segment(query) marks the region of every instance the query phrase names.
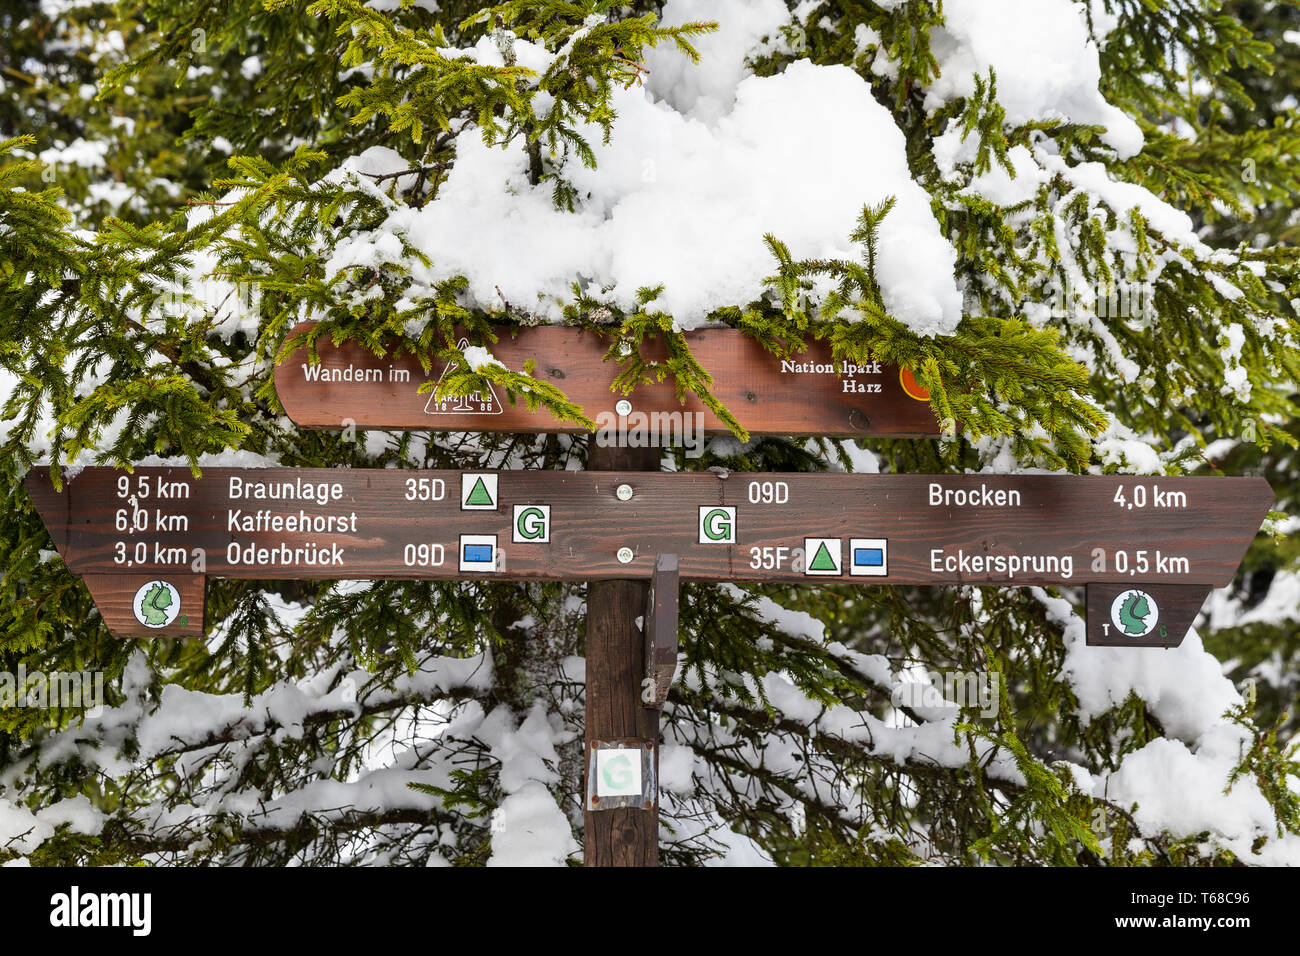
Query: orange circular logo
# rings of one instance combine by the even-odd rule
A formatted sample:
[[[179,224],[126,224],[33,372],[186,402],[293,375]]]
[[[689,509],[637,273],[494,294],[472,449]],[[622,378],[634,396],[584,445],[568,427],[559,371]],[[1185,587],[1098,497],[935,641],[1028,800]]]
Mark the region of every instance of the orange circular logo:
[[[930,391],[919,384],[911,371],[905,368],[900,368],[900,382],[904,391],[910,398],[920,401],[930,401]]]

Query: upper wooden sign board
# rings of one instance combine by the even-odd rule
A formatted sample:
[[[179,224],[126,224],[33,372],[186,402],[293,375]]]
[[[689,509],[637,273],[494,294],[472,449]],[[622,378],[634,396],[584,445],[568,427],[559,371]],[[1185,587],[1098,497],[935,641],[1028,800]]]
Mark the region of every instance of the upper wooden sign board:
[[[685,333],[693,355],[714,379],[712,393],[752,435],[933,437],[941,433],[926,392],[908,372],[876,362],[864,366],[833,362],[828,344],[816,341],[796,358],[780,360],[743,332],[722,328]],[[428,375],[414,357],[380,358],[355,341],[336,346],[326,338],[316,344],[320,362],[313,365],[304,347],[275,367],[276,390],[289,418],[301,427],[320,429],[362,428],[491,432],[581,432],[580,426],[556,420],[545,408],[530,412],[522,400],[512,404],[496,390],[438,400],[432,391],[419,392],[420,386],[443,376],[447,367],[437,364]],[[604,358],[609,344],[593,332],[558,325],[499,330],[499,340],[490,347],[493,357],[512,370],[523,371],[526,359],[536,360],[534,375],[560,389],[596,423],[625,428],[629,419],[617,420],[615,407],[623,396],[610,388],[621,366]],[[729,429],[693,395],[681,403],[670,380],[640,385],[628,398],[634,415],[696,415],[702,433],[726,433]],[[647,359],[663,359],[662,342],[647,346]],[[311,327],[305,322],[295,332]]]
[[[1210,588],[1227,586],[1273,501],[1269,485],[1261,478],[1142,478],[1126,476],[886,475],[667,473],[211,468],[199,479],[178,468],[84,469],[57,493],[45,472],[30,474],[26,485],[68,569],[83,576],[111,630],[121,634],[191,635],[201,633],[204,577],[354,579],[393,578],[569,580],[651,578],[660,555],[675,555],[682,580],[915,585],[1106,586],[1107,614],[1090,615],[1090,636],[1175,645],[1183,636],[1168,624],[1175,617],[1185,631]]]

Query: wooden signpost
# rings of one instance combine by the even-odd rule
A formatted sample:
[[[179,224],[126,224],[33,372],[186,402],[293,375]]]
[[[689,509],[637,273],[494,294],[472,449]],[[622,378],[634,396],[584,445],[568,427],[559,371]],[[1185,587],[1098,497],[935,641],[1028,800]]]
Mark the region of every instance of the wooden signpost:
[[[826,343],[816,342],[794,360],[779,360],[742,331],[723,328],[685,333],[693,355],[714,377],[713,393],[752,435],[788,435],[934,437],[941,431],[929,404],[929,395],[905,370],[875,363],[863,366],[835,364]],[[345,427],[455,431],[531,432],[581,432],[580,426],[556,421],[545,408],[531,413],[522,401],[514,405],[493,392],[439,401],[432,392],[419,393],[422,383],[440,378],[447,370],[439,365],[428,376],[414,357],[379,358],[355,341],[336,346],[326,339],[317,343],[320,362],[312,365],[304,348],[275,368],[275,388],[290,419],[303,428],[338,429]],[[519,372],[530,357],[536,362],[535,376],[560,388],[598,424],[615,421],[616,394],[610,389],[620,367],[603,359],[609,343],[591,331],[559,326],[542,326],[502,331],[490,350],[497,360]],[[727,427],[693,396],[682,405],[670,381],[642,385],[630,396],[631,416],[695,416],[705,434],[728,432]],[[649,353],[648,358],[664,358],[663,353]]]
[[[124,636],[200,635],[203,626],[202,580],[207,576],[239,578],[386,578],[650,581],[663,555],[674,555],[681,580],[931,585],[952,584],[1089,586],[1100,599],[1135,598],[1111,613],[1088,616],[1092,643],[1176,645],[1183,636],[1168,612],[1203,598],[1210,588],[1226,586],[1272,503],[1272,491],[1262,478],[1138,478],[1126,476],[912,475],[400,470],[210,468],[197,480],[184,468],[85,468],[57,493],[44,471],[28,476],[28,489],[68,569],[84,577],[111,631]]]
[[[56,491],[46,471],[27,476],[28,490],[67,567],[82,576],[110,632],[121,637],[202,637],[206,577],[273,579],[381,578],[587,580],[585,853],[587,865],[654,865],[658,858],[658,718],[676,671],[678,581],[1086,587],[1088,644],[1165,648],[1179,644],[1211,588],[1227,586],[1274,499],[1264,479],[969,475],[965,476],[659,473],[660,448],[592,442],[588,472],[210,468],[198,479],[183,468],[83,469]],[[907,373],[886,366],[836,367],[818,344],[794,362],[776,359],[739,331],[689,332],[691,350],[715,378],[714,393],[752,434],[927,437],[939,433],[925,393]],[[417,390],[428,379],[415,359],[381,360],[357,345],[321,344],[319,365],[300,353],[275,369],[277,389],[288,415],[300,426],[519,432],[581,431],[492,393],[442,400]],[[504,335],[491,351],[517,371],[529,357],[600,425],[634,431],[638,414],[659,432],[677,416],[681,436],[727,431],[699,402],[680,404],[670,383],[642,386],[619,408],[610,387],[618,368],[603,361],[606,344],[592,332],[540,326]]]
[[[659,852],[658,801],[659,712],[637,695],[644,676],[642,667],[649,630],[645,619],[651,598],[646,582],[622,573],[620,580],[600,579],[587,581],[584,741],[587,789],[584,810],[584,861],[587,866],[657,866]],[[652,472],[657,468],[661,449],[593,445],[588,451],[588,474],[607,494],[616,473],[629,471]],[[626,505],[635,497],[628,482],[613,485],[613,498]],[[675,588],[669,596],[675,612],[678,594]],[[615,560],[629,556],[618,550]]]

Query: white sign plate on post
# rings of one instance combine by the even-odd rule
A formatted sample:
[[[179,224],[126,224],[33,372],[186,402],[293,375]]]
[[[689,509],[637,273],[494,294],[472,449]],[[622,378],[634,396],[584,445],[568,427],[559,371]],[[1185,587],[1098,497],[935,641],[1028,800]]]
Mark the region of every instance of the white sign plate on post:
[[[587,786],[587,803],[590,810],[603,810],[621,808],[653,809],[657,801],[654,742],[650,740],[624,739],[620,740],[602,740],[593,742],[588,753]]]
[[[641,756],[639,750],[632,748],[611,748],[597,751],[595,755],[596,763],[596,792],[599,797],[628,796],[638,796],[642,793],[641,782]]]

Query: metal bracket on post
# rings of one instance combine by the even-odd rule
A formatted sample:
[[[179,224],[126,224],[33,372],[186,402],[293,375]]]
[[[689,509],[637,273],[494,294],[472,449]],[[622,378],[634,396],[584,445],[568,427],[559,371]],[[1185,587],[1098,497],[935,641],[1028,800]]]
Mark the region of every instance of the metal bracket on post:
[[[642,685],[642,703],[647,707],[662,709],[675,675],[678,651],[679,570],[677,554],[661,554],[657,558],[651,581],[643,624],[644,646],[644,677]]]

